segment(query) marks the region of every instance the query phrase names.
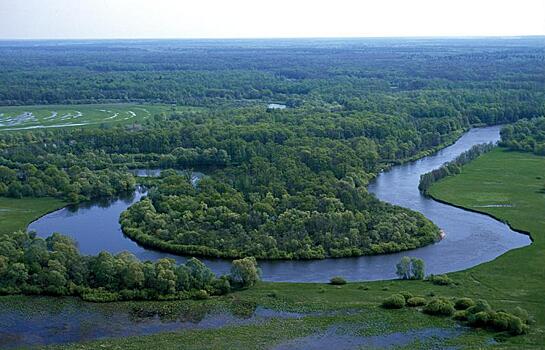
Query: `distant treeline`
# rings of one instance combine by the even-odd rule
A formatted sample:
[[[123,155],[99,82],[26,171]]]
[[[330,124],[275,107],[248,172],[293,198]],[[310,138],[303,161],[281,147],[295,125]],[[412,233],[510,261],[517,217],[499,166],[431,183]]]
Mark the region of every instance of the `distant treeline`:
[[[452,161],[445,163],[440,167],[420,176],[419,190],[426,195],[430,186],[435,182],[439,181],[439,180],[451,175],[459,174],[463,165],[467,164],[481,155],[490,151],[496,146],[492,143],[488,143],[484,144],[479,144],[474,146],[467,151],[461,154]]]
[[[211,295],[219,295],[228,293],[234,288],[249,287],[257,281],[260,273],[254,258],[247,258],[233,261],[231,274],[218,278],[206,265],[194,258],[189,259],[185,264],[177,265],[173,259],[161,259],[155,262],[141,262],[132,253],[124,252],[114,256],[106,252],[102,252],[96,256],[86,256],[80,255],[74,241],[68,237],[56,233],[44,240],[33,233],[20,231],[13,233],[0,235],[0,294],[70,295],[79,296],[88,301],[143,300],[185,299],[192,298],[203,299]]]

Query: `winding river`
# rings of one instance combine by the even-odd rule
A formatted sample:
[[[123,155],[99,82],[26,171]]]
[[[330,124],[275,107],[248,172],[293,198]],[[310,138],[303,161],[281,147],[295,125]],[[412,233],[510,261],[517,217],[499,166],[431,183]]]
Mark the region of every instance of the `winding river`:
[[[264,281],[301,282],[326,282],[333,276],[340,275],[352,281],[391,279],[395,278],[395,265],[402,257],[407,255],[421,258],[426,262],[426,272],[436,274],[462,270],[489,261],[510,250],[530,244],[530,238],[512,230],[506,225],[485,215],[470,212],[426,198],[417,189],[420,175],[438,167],[476,144],[498,141],[500,126],[490,127],[473,129],[464,134],[457,142],[435,154],[407,164],[396,166],[378,176],[369,186],[368,190],[382,200],[420,212],[437,224],[447,235],[440,242],[418,249],[392,254],[351,258],[330,259],[309,261],[260,261]],[[59,232],[71,236],[77,241],[80,251],[84,254],[96,254],[104,249],[114,254],[124,251],[130,251],[142,260],[153,260],[168,256],[182,263],[187,258],[143,248],[122,234],[118,221],[120,213],[144,195],[139,189],[130,197],[107,201],[82,204],[64,208],[46,215],[29,225],[29,229],[36,231],[39,236],[46,237],[53,232]],[[201,259],[217,274],[229,273],[230,261],[219,259]]]

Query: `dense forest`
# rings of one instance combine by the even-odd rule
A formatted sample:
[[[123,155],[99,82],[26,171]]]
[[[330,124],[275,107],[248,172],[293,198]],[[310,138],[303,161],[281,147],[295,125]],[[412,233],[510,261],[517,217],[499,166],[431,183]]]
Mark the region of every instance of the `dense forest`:
[[[73,201],[114,195],[134,187],[135,181],[126,171],[131,168],[199,169],[208,175],[194,187],[186,176],[168,172],[152,183],[148,197],[125,212],[121,219],[125,233],[142,244],[177,253],[226,257],[256,256],[260,258],[301,259],[350,256],[391,252],[419,247],[437,240],[440,230],[420,214],[380,202],[365,190],[369,181],[389,165],[415,159],[450,143],[471,126],[509,122],[545,115],[545,67],[541,42],[536,37],[513,40],[411,40],[221,41],[97,41],[61,43],[44,41],[31,45],[15,42],[0,43],[0,105],[121,102],[171,103],[174,108],[139,123],[91,128],[64,128],[0,133],[0,196],[57,196]],[[175,105],[200,107],[190,111],[176,111]],[[270,102],[285,104],[285,109],[266,108]]]
[[[517,151],[532,152],[538,155],[545,155],[545,117],[542,117],[529,120],[524,119],[503,128],[501,132],[501,145]]]
[[[255,260],[250,258],[234,261],[231,275],[217,278],[213,272],[201,262],[193,257],[184,264],[176,265],[174,260],[165,258],[154,262],[137,260],[134,255],[126,252],[113,256],[105,251],[95,256],[83,256],[79,254],[75,242],[68,237],[56,233],[44,240],[31,233],[21,231],[11,234],[0,235],[0,294],[22,294],[76,295],[90,301],[111,301],[116,300],[205,298],[209,296],[228,293],[232,288],[251,286],[260,276]]]

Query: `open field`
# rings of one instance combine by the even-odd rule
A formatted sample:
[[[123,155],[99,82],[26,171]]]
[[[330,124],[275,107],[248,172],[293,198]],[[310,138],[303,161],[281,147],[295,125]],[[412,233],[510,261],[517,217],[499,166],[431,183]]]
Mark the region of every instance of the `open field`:
[[[50,198],[25,198],[19,199],[0,197],[0,233],[9,233],[21,229],[25,229],[29,223],[35,220],[41,216],[47,213],[60,208],[67,204],[61,200]]]
[[[26,130],[46,128],[54,128],[74,126],[85,126],[118,123],[126,123],[141,122],[158,114],[171,110],[171,106],[163,105],[117,104],[98,104],[96,105],[66,105],[32,106],[0,107],[0,131],[11,130]]]

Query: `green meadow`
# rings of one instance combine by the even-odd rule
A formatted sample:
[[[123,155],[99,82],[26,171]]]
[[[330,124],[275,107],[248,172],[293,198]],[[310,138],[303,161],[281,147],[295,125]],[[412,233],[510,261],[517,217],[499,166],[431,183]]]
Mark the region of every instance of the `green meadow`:
[[[24,229],[33,221],[37,219],[41,216],[47,213],[60,208],[67,204],[61,200],[50,198],[27,198],[17,199],[0,197],[0,233],[10,233],[20,229]]]
[[[0,131],[17,130],[29,130],[47,128],[54,128],[76,126],[97,126],[107,124],[119,124],[140,123],[158,114],[172,110],[173,106],[165,105],[121,104],[93,104],[91,105],[63,105],[29,106],[0,107]],[[173,107],[178,110],[185,107]]]

